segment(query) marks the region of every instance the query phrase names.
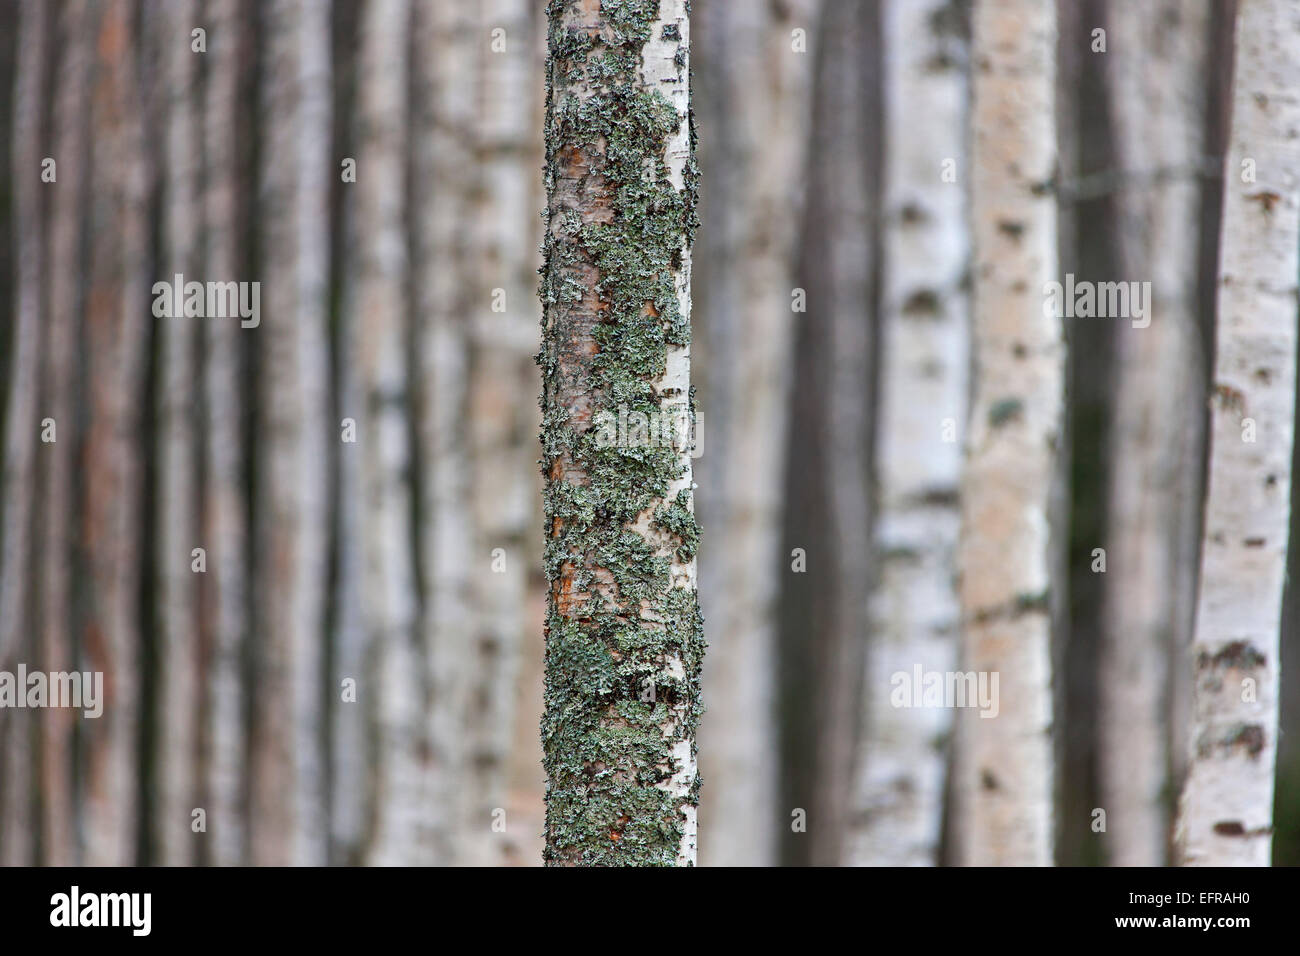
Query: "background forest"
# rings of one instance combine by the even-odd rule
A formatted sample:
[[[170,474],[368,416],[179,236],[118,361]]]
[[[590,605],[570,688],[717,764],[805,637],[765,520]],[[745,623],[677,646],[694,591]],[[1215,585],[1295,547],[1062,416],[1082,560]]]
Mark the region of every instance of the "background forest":
[[[0,667],[103,672],[104,714],[0,707],[0,863],[28,864],[539,864],[542,859],[543,527],[538,408],[547,4],[524,0],[0,0],[0,404],[4,462],[0,536]],[[966,427],[975,407],[994,424],[1033,411],[992,403],[973,376],[972,288],[981,236],[970,227],[985,172],[971,161],[974,135],[1003,139],[1002,117],[977,111],[971,85],[998,43],[979,48],[971,0],[691,0],[689,45],[701,196],[692,264],[699,592],[705,623],[699,857],[701,865],[929,865],[970,861],[953,709],[892,706],[892,674],[961,670],[959,549],[968,568],[1000,569],[998,534],[962,544]],[[1014,0],[1009,30],[1056,30],[1047,97],[1022,135],[1054,169],[1041,191],[1055,211],[1021,239],[1053,245],[1059,282],[1151,282],[1150,318],[1064,318],[1064,402],[1050,486],[1052,588],[1022,600],[1046,603],[1052,675],[1036,701],[1052,730],[1041,772],[1051,800],[1049,851],[1060,866],[1172,863],[1174,816],[1187,765],[1222,223],[1237,15],[1233,0]],[[1284,597],[1272,861],[1300,865],[1300,593]],[[261,283],[241,314],[173,315],[187,281]],[[983,461],[983,480],[1016,488],[1017,462]],[[1300,28],[1289,22],[1289,51],[1300,61]]]

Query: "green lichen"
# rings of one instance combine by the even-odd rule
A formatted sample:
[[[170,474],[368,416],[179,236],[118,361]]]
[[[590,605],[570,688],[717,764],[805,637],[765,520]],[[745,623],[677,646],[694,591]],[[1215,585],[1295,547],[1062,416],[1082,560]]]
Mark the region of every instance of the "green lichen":
[[[666,397],[653,384],[665,371],[669,346],[689,343],[689,322],[679,306],[676,283],[697,222],[693,120],[684,190],[671,184],[665,151],[681,120],[668,98],[641,82],[641,57],[659,10],[659,0],[601,0],[598,24],[576,26],[573,0],[550,0],[545,179],[549,198],[540,294],[543,305],[541,465],[546,478],[544,567],[550,586],[546,624],[546,690],[542,734],[547,775],[546,862],[553,864],[671,865],[676,863],[687,807],[698,802],[698,774],[683,798],[664,788],[677,771],[673,745],[693,739],[700,715],[699,678],[704,641],[696,591],[673,583],[673,568],[694,559],[699,536],[687,489],[667,498],[686,466],[680,451],[668,446],[599,443],[593,423],[601,412],[658,414]],[[575,393],[591,403],[588,416],[576,416],[571,407]],[[679,81],[685,83],[685,49],[678,47]],[[662,39],[682,41],[677,31],[663,31]],[[589,341],[595,354],[574,346]],[[592,317],[592,293],[601,306]]]

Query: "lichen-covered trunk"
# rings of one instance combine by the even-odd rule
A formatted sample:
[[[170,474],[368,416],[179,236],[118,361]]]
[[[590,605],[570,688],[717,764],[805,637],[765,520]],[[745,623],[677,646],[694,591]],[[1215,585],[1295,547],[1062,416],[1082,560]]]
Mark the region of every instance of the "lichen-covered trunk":
[[[1117,319],[1115,411],[1111,440],[1105,612],[1098,680],[1098,754],[1109,861],[1112,865],[1157,866],[1166,862],[1170,825],[1170,662],[1185,657],[1192,625],[1204,402],[1197,309],[1200,191],[1197,172],[1204,147],[1204,75],[1209,34],[1210,4],[1202,1],[1111,2],[1109,12],[1113,49],[1107,54],[1118,168],[1136,185],[1121,194],[1118,237],[1126,270],[1117,280],[1151,282],[1149,323]]]
[[[72,670],[74,664],[72,594],[74,496],[73,492],[79,388],[77,369],[79,317],[83,306],[82,253],[86,185],[89,178],[86,161],[90,70],[97,11],[86,5],[70,4],[60,12],[53,149],[58,180],[52,183],[49,276],[49,309],[44,321],[43,386],[41,416],[53,420],[55,440],[39,445],[43,464],[41,529],[39,642],[36,668],[49,672]],[[42,864],[65,867],[75,862],[74,784],[72,742],[73,710],[49,707],[41,715],[40,787]],[[44,188],[28,184],[23,189]]]
[[[405,202],[406,55],[410,10],[407,0],[377,0],[365,8],[359,69],[359,135],[355,245],[353,252],[358,266],[350,361],[358,365],[357,450],[361,453],[363,562],[362,616],[373,658],[374,679],[368,687],[378,705],[376,830],[369,860],[380,865],[420,862],[424,685],[416,642],[416,597],[410,524],[410,437],[407,364],[406,247],[402,216]]]
[[[894,698],[894,674],[951,672],[957,660],[958,603],[952,571],[960,521],[958,497],[962,460],[957,430],[967,417],[969,348],[967,277],[971,251],[966,231],[968,167],[964,133],[968,108],[968,26],[963,8],[953,0],[892,0],[884,7],[885,181],[879,409],[877,422],[875,548],[876,569],[865,685],[865,723],[859,755],[849,861],[859,865],[937,865],[952,712],[945,708],[899,708]]]
[[[1050,865],[1052,861],[1052,796],[1049,497],[1061,425],[1064,351],[1061,319],[1044,306],[1044,289],[1057,278],[1056,211],[1051,185],[1056,159],[1054,111],[1055,8],[1038,0],[976,0],[973,13],[973,105],[972,188],[974,386],[962,491],[962,517],[958,556],[964,670],[985,683],[987,706],[966,706],[958,712],[957,780],[959,861],[969,865]]]
[[[701,512],[711,528],[715,559],[701,568],[702,606],[714,634],[703,692],[710,717],[701,726],[701,772],[710,781],[702,802],[701,860],[706,865],[771,865],[776,853],[777,734],[774,717],[774,628],[778,579],[779,513],[793,321],[794,251],[803,199],[814,56],[792,48],[792,29],[813,30],[820,0],[776,5],[709,3],[694,33],[704,52],[696,60],[714,94],[698,111],[712,133],[708,139],[711,201],[704,213],[710,295],[702,303],[702,351],[719,356],[699,385],[708,417],[702,424]]]
[[[251,862],[257,865],[321,864],[325,859],[324,789],[320,737],[326,517],[325,442],[338,439],[326,418],[327,353],[328,181],[335,168],[330,156],[330,7],[312,0],[277,0],[259,9],[265,45],[261,159],[262,320],[256,331],[259,369],[256,519],[260,534],[256,546],[256,701],[251,766]]]
[[[1283,0],[1241,0],[1238,10],[1230,139],[1225,165],[1209,471],[1199,597],[1189,665],[1193,684],[1189,769],[1179,808],[1175,847],[1183,865],[1270,865],[1278,721],[1279,627],[1288,541],[1297,349],[1297,275],[1300,270],[1300,157],[1295,148],[1295,131],[1300,125],[1300,25],[1294,5]]]
[[[697,529],[693,513],[689,435],[690,256],[697,180],[689,108],[689,26],[685,0],[550,0],[546,129],[547,222],[542,287],[543,463],[547,541],[546,690],[542,734],[548,780],[545,859],[551,865],[693,865],[696,857],[696,747],[703,640],[696,588]]]
[[[204,478],[204,538],[207,550],[205,610],[210,636],[204,670],[206,711],[204,725],[203,794],[207,807],[208,859],[216,865],[240,865],[248,859],[243,794],[246,781],[246,730],[241,663],[247,634],[248,532],[244,485],[244,410],[241,338],[253,333],[232,319],[207,320],[204,329],[207,468]],[[203,207],[205,219],[205,278],[216,283],[243,279],[243,235],[238,196],[244,181],[240,171],[238,108],[244,56],[239,0],[218,0],[205,7],[210,62],[205,91],[205,172]]]
[[[148,205],[143,110],[129,1],[116,0],[104,6],[98,32],[96,74],[92,98],[94,140],[90,208],[92,234],[89,292],[85,315],[88,398],[83,453],[86,473],[95,478],[83,484],[83,536],[89,582],[82,625],[83,669],[104,674],[103,715],[85,726],[80,747],[85,764],[83,795],[85,864],[93,866],[127,866],[136,859],[139,691],[139,588],[143,473],[139,437],[145,394],[144,374],[149,335],[150,307],[147,268]]]
[[[197,805],[197,654],[199,637],[192,549],[198,546],[196,432],[196,340],[200,319],[175,309],[159,321],[162,344],[159,425],[161,433],[157,559],[161,603],[156,727],[158,796],[154,821],[158,861],[165,866],[195,863],[196,842],[191,830],[191,812]],[[196,93],[198,76],[197,57],[190,49],[189,34],[196,12],[195,3],[180,0],[156,11],[153,35],[162,64],[161,77],[166,86],[164,206],[163,218],[165,275],[172,283],[179,274],[185,283],[199,279],[199,197],[201,109]]]
[[[38,608],[33,596],[32,512],[37,502],[37,459],[42,414],[37,403],[41,360],[41,317],[47,293],[43,280],[45,223],[44,211],[36,179],[44,153],[41,140],[42,116],[49,92],[45,79],[54,16],[48,5],[38,0],[26,0],[19,13],[19,46],[11,166],[17,260],[14,321],[10,350],[3,469],[3,554],[0,558],[0,669],[13,670],[17,662],[29,660]],[[0,865],[13,866],[35,864],[36,832],[32,720],[27,711],[9,708],[0,713]]]

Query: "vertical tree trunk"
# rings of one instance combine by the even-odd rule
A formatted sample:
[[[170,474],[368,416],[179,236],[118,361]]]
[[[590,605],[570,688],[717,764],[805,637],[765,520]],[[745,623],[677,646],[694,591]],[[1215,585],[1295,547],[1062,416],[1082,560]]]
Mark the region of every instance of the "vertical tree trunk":
[[[49,275],[52,279],[46,329],[43,376],[45,390],[40,417],[52,419],[57,430],[56,441],[40,446],[44,458],[39,668],[48,672],[71,670],[74,662],[72,640],[72,581],[73,476],[79,391],[76,375],[77,348],[82,300],[82,243],[87,175],[86,166],[90,62],[97,10],[84,5],[70,4],[61,11],[59,46],[62,55],[56,83],[54,147],[50,156],[56,160],[57,180],[53,185]],[[42,737],[40,794],[42,803],[41,840],[44,865],[64,866],[74,864],[74,793],[71,710],[51,707],[41,714]]]
[[[41,173],[43,117],[49,94],[45,82],[53,14],[43,0],[27,0],[21,8],[12,161],[15,232],[18,241],[15,321],[12,339],[6,411],[4,457],[3,554],[0,565],[0,668],[12,670],[16,662],[28,660],[38,616],[32,593],[32,520],[38,499],[36,457],[43,414],[37,403],[41,356],[41,318],[46,298],[43,279],[45,223],[40,177]],[[35,771],[31,744],[33,723],[27,711],[7,708],[0,717],[0,865],[33,865],[36,840],[33,796]]]
[[[543,279],[543,456],[547,535],[546,710],[541,727],[548,779],[545,859],[552,865],[602,864],[694,865],[696,854],[696,734],[703,639],[696,586],[697,529],[693,515],[691,464],[682,421],[689,416],[690,248],[694,223],[696,178],[689,110],[689,26],[685,0],[667,0],[608,8],[575,0],[551,0],[546,131],[548,200]],[[646,427],[615,434],[620,411],[626,420],[667,419],[676,425],[675,441],[649,443]]]
[[[866,684],[866,723],[858,764],[855,820],[860,820],[851,840],[850,861],[860,865],[937,865],[952,712],[945,708],[900,709],[892,701],[893,674],[951,672],[956,664],[959,611],[952,572],[960,522],[958,495],[962,461],[956,432],[967,419],[969,364],[968,300],[965,283],[971,255],[966,230],[969,171],[964,134],[968,110],[968,28],[965,11],[955,0],[890,0],[884,18],[886,139],[881,350],[876,475],[877,511],[874,542],[878,571],[871,599],[871,627]]]
[[[429,694],[425,725],[429,735],[431,767],[423,813],[431,853],[440,864],[454,861],[459,842],[460,809],[467,799],[463,787],[463,728],[472,637],[469,556],[473,555],[472,527],[466,507],[469,491],[466,421],[468,384],[466,316],[472,307],[463,278],[476,268],[470,253],[466,179],[473,167],[474,82],[479,45],[489,41],[477,35],[477,13],[465,5],[441,3],[416,6],[416,47],[425,53],[417,58],[412,183],[416,217],[413,225],[418,369],[416,403],[420,482],[421,635]]]
[[[1166,0],[1152,3],[1111,3],[1108,62],[1119,169],[1132,186],[1120,196],[1119,242],[1127,273],[1116,279],[1152,282],[1150,327],[1136,328],[1123,318],[1118,330],[1106,583],[1108,592],[1100,662],[1098,747],[1110,864],[1157,867],[1166,861],[1169,832],[1169,661],[1181,659],[1189,642],[1194,608],[1195,544],[1189,554],[1185,539],[1198,522],[1203,394],[1197,314],[1200,190],[1197,171],[1203,150],[1204,77],[1209,29],[1210,3]]]
[[[205,798],[207,803],[210,860],[217,865],[239,865],[247,860],[244,800],[246,755],[242,660],[247,631],[247,514],[245,502],[241,336],[254,334],[232,319],[216,319],[205,322],[206,454],[204,537],[208,554],[207,586],[212,638],[206,667]],[[238,0],[220,0],[205,7],[209,63],[205,97],[205,273],[209,282],[239,281],[242,263],[242,224],[238,209],[238,193],[244,184],[239,172],[237,107],[241,90],[242,30]]]
[[[158,859],[164,866],[195,863],[196,843],[191,828],[191,812],[197,805],[197,666],[198,658],[197,577],[192,568],[191,550],[200,545],[196,506],[196,337],[199,319],[174,313],[160,322],[163,345],[160,420],[161,461],[158,560],[162,601],[157,724],[159,796],[155,818]],[[197,91],[197,54],[191,51],[190,33],[196,20],[196,5],[179,0],[159,10],[157,37],[167,95],[164,198],[165,276],[185,275],[185,282],[198,280],[199,196],[201,109]]]
[[[330,156],[330,6],[310,0],[276,0],[262,10],[267,41],[262,148],[263,295],[260,352],[258,522],[262,532],[258,546],[258,707],[252,759],[252,862],[256,865],[319,864],[326,858],[320,731],[326,523],[325,442],[337,439],[325,416],[328,240],[328,178],[335,168]]]
[[[145,401],[144,376],[149,334],[149,277],[147,271],[147,181],[143,151],[143,98],[140,91],[130,3],[116,0],[105,6],[98,33],[98,61],[93,90],[94,155],[91,203],[92,240],[89,294],[86,311],[86,355],[89,396],[83,461],[92,480],[84,484],[84,536],[89,574],[81,669],[104,673],[105,699],[101,718],[87,724],[83,734],[85,863],[92,866],[129,865],[136,857],[139,708],[139,559],[143,472],[140,456],[140,411]]]
[[[1230,144],[1225,165],[1210,463],[1202,569],[1191,665],[1194,682],[1189,774],[1181,798],[1176,841],[1184,865],[1269,865],[1278,708],[1279,615],[1285,575],[1296,382],[1297,276],[1300,268],[1300,159],[1293,145],[1300,122],[1300,25],[1293,5],[1279,0],[1241,0],[1238,12]]]
[[[514,828],[506,818],[504,833],[494,827],[494,812],[506,807],[507,774],[514,726],[515,686],[524,639],[529,543],[536,528],[534,515],[537,412],[532,385],[536,343],[536,208],[530,201],[537,168],[530,139],[533,132],[531,90],[536,81],[528,0],[493,0],[480,6],[477,42],[481,51],[476,138],[480,176],[471,221],[479,223],[472,286],[468,291],[471,340],[468,406],[474,546],[467,558],[472,572],[475,629],[467,714],[466,802],[461,826],[466,864],[491,865],[503,863],[513,843],[506,836]]]
[[[1052,792],[1049,527],[1048,502],[1061,423],[1063,364],[1062,321],[1044,310],[1044,289],[1057,273],[1055,200],[1049,186],[1055,167],[1054,91],[1055,5],[1034,0],[976,0],[973,17],[974,79],[973,83],[972,232],[975,254],[973,298],[975,381],[963,492],[959,563],[965,669],[998,678],[998,713],[971,706],[959,714],[958,791],[962,862],[972,865],[1049,865],[1052,861]]]
[[[406,56],[410,11],[406,0],[377,0],[365,8],[359,74],[359,136],[355,254],[358,267],[353,361],[359,369],[358,443],[362,458],[364,568],[363,618],[375,659],[378,682],[370,686],[378,699],[378,816],[371,861],[383,865],[422,861],[418,835],[423,807],[423,677],[416,642],[416,597],[410,524],[410,436],[407,367],[406,245],[402,219],[405,200]]]
[[[794,255],[802,204],[815,56],[793,49],[793,29],[813,30],[818,20],[819,0],[773,6],[724,2],[710,3],[696,36],[708,51],[697,59],[710,74],[707,87],[717,91],[701,114],[713,133],[708,143],[711,200],[705,212],[710,272],[701,347],[720,358],[703,378],[702,512],[711,529],[716,560],[701,567],[702,601],[714,635],[704,690],[709,715],[702,724],[702,775],[711,782],[703,798],[702,859],[706,865],[770,865],[776,861],[777,730],[774,718],[774,634],[779,539],[780,457],[785,444],[793,313]]]

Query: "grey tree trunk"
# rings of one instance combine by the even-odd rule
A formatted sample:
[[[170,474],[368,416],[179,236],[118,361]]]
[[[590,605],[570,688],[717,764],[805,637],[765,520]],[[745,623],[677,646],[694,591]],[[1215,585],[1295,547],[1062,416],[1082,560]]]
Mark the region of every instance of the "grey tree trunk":
[[[324,791],[320,739],[326,516],[325,447],[338,436],[326,418],[327,346],[328,182],[335,169],[330,156],[330,7],[310,0],[276,0],[261,10],[266,41],[261,210],[263,262],[262,323],[257,329],[260,367],[257,519],[261,534],[256,546],[258,588],[255,640],[259,652],[251,788],[252,862],[256,865],[320,864],[325,861]]]
[[[696,176],[689,111],[689,25],[685,0],[664,0],[650,9],[552,0],[547,9],[550,22],[546,140],[547,224],[543,278],[543,457],[547,536],[546,709],[541,728],[548,776],[545,861],[553,865],[633,864],[694,865],[699,782],[695,742],[703,639],[696,587],[697,529],[693,515],[691,464],[682,424],[689,417],[690,247],[695,218]],[[650,442],[651,416],[669,440]],[[629,424],[619,436],[619,412]]]
[[[966,279],[971,257],[966,228],[969,173],[964,131],[967,126],[969,44],[965,11],[953,0],[893,0],[884,7],[885,167],[880,383],[877,420],[875,549],[876,583],[871,598],[871,627],[865,692],[865,724],[859,758],[850,862],[860,865],[937,865],[952,714],[947,708],[899,708],[894,699],[895,674],[946,673],[956,665],[959,612],[953,570],[960,519],[958,496],[962,462],[958,431],[967,419],[970,352]]]
[[[982,676],[991,697],[997,676],[997,709],[968,706],[958,713],[957,781],[959,860],[968,865],[1049,865],[1052,861],[1052,794],[1049,503],[1056,449],[1061,439],[1064,350],[1060,318],[1044,313],[1044,289],[1057,278],[1056,203],[1049,186],[1056,163],[1054,108],[1055,5],[1034,0],[976,0],[973,16],[972,236],[974,245],[973,340],[975,381],[962,492],[962,521],[958,556],[965,670]]]
[[[1293,145],[1300,120],[1300,24],[1293,4],[1278,0],[1242,0],[1238,8],[1230,140],[1225,166],[1209,472],[1199,596],[1191,658],[1193,685],[1189,772],[1181,797],[1176,834],[1176,851],[1182,865],[1270,865],[1274,776],[1278,728],[1279,622],[1287,556],[1296,379],[1297,277],[1300,272],[1300,156]]]
[[[1123,318],[1116,332],[1115,419],[1112,427],[1106,609],[1100,658],[1098,750],[1110,864],[1155,867],[1166,862],[1170,828],[1170,662],[1183,660],[1190,638],[1195,601],[1196,538],[1199,518],[1203,393],[1197,307],[1200,200],[1198,170],[1204,147],[1204,85],[1210,17],[1210,3],[1165,0],[1149,3],[1110,3],[1111,48],[1107,55],[1119,168],[1132,187],[1121,193],[1118,239],[1127,273],[1117,279],[1151,282],[1149,324],[1139,327]]]

